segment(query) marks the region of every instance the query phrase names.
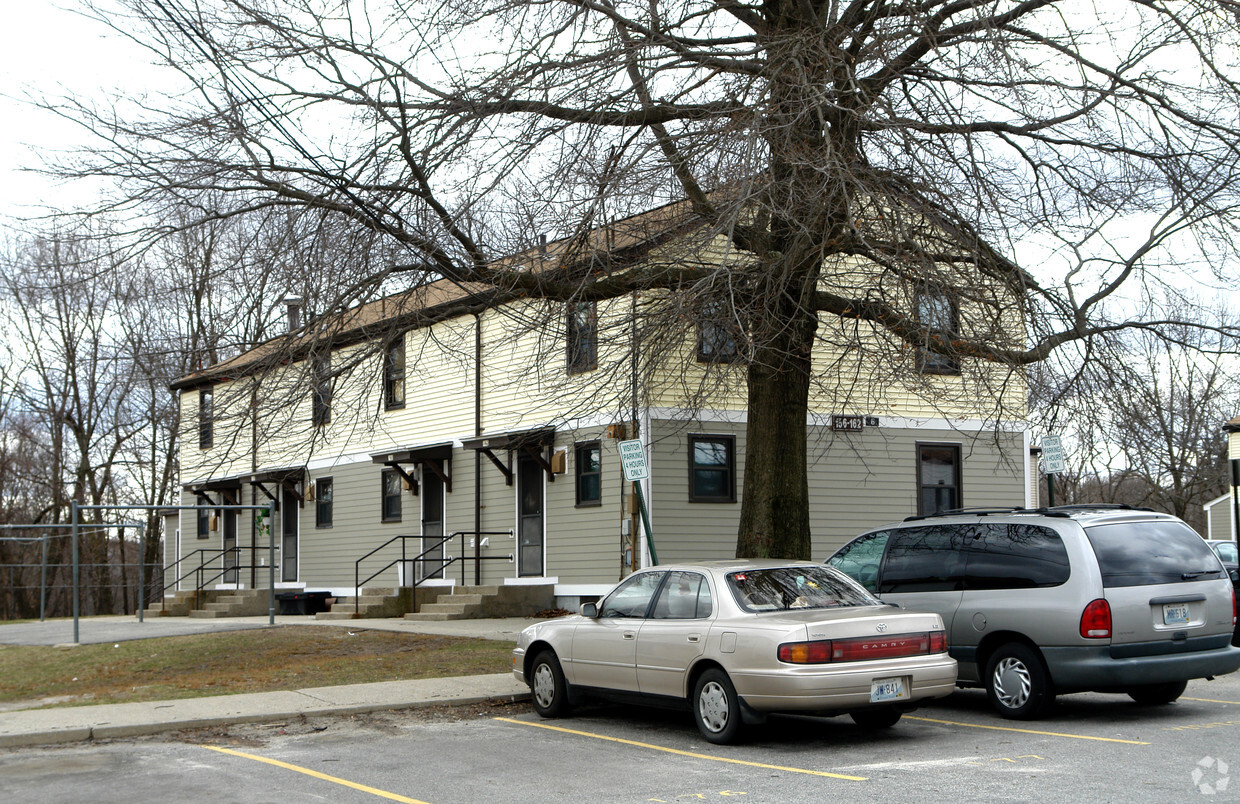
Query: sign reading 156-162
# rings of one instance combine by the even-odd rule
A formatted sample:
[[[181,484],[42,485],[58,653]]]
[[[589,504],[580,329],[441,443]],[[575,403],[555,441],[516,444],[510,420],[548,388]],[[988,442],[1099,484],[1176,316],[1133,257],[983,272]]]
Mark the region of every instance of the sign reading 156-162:
[[[644,449],[640,440],[635,439],[618,442],[617,446],[622,464],[624,476],[627,481],[637,481],[647,479],[649,475],[649,470]]]

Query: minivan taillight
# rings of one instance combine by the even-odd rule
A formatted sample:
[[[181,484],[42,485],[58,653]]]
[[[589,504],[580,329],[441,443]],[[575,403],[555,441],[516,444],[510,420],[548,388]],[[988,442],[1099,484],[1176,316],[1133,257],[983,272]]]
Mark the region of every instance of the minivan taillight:
[[[1232,594],[1233,604],[1233,628],[1235,627],[1237,619],[1237,600],[1234,587],[1231,590]]]
[[[1099,598],[1092,601],[1085,607],[1080,620],[1080,635],[1085,638],[1096,639],[1111,638],[1112,621],[1110,608],[1107,600]]]

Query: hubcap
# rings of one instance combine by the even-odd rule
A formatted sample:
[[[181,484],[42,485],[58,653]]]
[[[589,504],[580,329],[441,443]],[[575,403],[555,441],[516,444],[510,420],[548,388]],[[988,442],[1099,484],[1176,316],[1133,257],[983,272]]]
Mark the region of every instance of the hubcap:
[[[537,665],[534,671],[534,682],[532,691],[536,702],[542,708],[549,708],[554,701],[555,691],[555,680],[551,668],[546,663]]]
[[[1010,656],[1000,661],[995,667],[992,680],[995,696],[1001,704],[1010,709],[1020,708],[1029,700],[1032,688],[1032,681],[1028,667],[1018,659]]]
[[[707,729],[713,733],[721,732],[728,725],[729,710],[726,692],[719,682],[711,681],[704,685],[699,695],[698,706],[700,717]]]

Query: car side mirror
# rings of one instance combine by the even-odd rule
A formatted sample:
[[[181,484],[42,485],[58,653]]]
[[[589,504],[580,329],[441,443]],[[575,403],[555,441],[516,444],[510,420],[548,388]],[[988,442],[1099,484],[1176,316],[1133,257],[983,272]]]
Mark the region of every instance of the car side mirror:
[[[584,617],[593,619],[598,617],[598,611],[597,604],[593,602],[582,603],[580,609],[580,614]]]
[[[1234,582],[1240,582],[1240,570],[1234,570],[1230,572],[1231,580]]]

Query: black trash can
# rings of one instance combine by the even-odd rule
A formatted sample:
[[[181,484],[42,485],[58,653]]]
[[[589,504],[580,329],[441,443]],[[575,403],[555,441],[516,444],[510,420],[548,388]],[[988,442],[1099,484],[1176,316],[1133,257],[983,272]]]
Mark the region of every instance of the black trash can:
[[[312,615],[328,610],[328,601],[332,596],[330,592],[322,591],[294,591],[290,592],[277,593],[276,597],[279,602],[279,608],[278,613],[282,615]]]

